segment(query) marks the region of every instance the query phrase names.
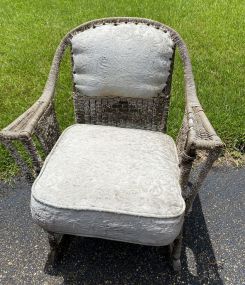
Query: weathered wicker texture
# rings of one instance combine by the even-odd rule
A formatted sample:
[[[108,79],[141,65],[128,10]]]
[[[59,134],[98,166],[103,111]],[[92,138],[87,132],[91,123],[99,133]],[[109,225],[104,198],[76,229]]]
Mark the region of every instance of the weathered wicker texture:
[[[22,115],[0,132],[0,141],[4,144],[16,161],[25,176],[29,179],[33,179],[39,172],[43,164],[40,154],[35,142],[39,141],[46,155],[49,153],[59,136],[59,129],[55,114],[54,105],[55,86],[58,76],[60,63],[66,47],[70,47],[70,40],[76,34],[88,29],[94,28],[98,25],[103,25],[108,23],[121,24],[125,24],[131,22],[136,24],[141,23],[155,27],[157,29],[168,30],[174,43],[179,52],[183,63],[185,86],[185,100],[186,102],[185,113],[178,137],[177,144],[179,154],[181,174],[180,182],[183,194],[187,204],[186,211],[188,212],[191,208],[192,203],[201,185],[213,163],[218,156],[223,145],[220,139],[209,122],[201,106],[196,95],[196,91],[191,64],[186,45],[176,31],[158,22],[146,19],[136,18],[110,18],[106,19],[100,19],[83,24],[69,32],[63,39],[57,49],[54,57],[48,78],[42,96]],[[76,94],[73,88],[75,116],[76,122],[81,123],[112,125],[123,127],[141,128],[165,132],[168,112],[173,64],[172,58],[172,65],[167,84],[160,97],[145,100],[128,98],[90,98]],[[188,184],[193,162],[196,155],[196,151],[202,149],[207,151],[207,158],[204,162],[195,180],[189,188]],[[179,267],[179,261],[182,236],[181,233],[174,243],[172,252],[175,266]],[[28,164],[15,147],[14,141],[18,141],[23,144],[27,153],[30,157],[32,161],[31,169]]]
[[[206,117],[197,98],[194,80],[191,65],[186,46],[179,35],[172,29],[160,23],[146,19],[134,18],[109,18],[92,21],[84,24],[76,28],[70,32],[64,37],[56,51],[48,78],[42,95],[39,99],[33,106],[6,128],[1,131],[0,136],[1,141],[6,145],[10,145],[12,140],[19,140],[25,145],[27,150],[31,155],[33,163],[36,169],[40,169],[42,162],[32,139],[34,135],[38,138],[46,154],[48,154],[59,135],[59,130],[53,105],[53,101],[55,92],[55,87],[59,71],[59,66],[63,55],[66,48],[70,46],[70,41],[72,36],[87,29],[94,28],[98,25],[113,23],[117,24],[131,22],[136,23],[142,23],[153,26],[157,29],[168,30],[176,46],[179,50],[181,58],[183,62],[185,78],[185,87],[186,111],[178,141],[179,151],[188,155],[193,156],[195,149],[221,149],[222,143]],[[173,63],[173,60],[170,75],[167,84],[161,96],[151,99],[136,99],[106,98],[98,99],[79,95],[78,97],[74,89],[74,96],[75,116],[77,123],[86,123],[112,125],[124,127],[131,127],[156,130],[165,132],[167,120]],[[8,147],[15,158],[19,165],[24,164],[18,162],[21,156],[17,157],[17,152],[12,144],[12,148]],[[30,148],[30,141],[32,141],[32,147]]]
[[[168,110],[168,104],[169,98],[164,96],[151,99],[141,99],[131,98],[123,99],[119,97],[113,98],[99,98],[97,97],[93,98],[74,94],[74,102],[76,110],[76,122],[78,123],[95,124],[117,126],[121,127],[138,128],[165,132],[166,128],[166,122]]]

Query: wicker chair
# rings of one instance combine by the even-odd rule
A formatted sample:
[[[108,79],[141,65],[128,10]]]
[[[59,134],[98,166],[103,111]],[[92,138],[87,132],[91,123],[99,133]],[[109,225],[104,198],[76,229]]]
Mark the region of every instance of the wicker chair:
[[[139,18],[109,18],[91,21],[75,28],[64,37],[56,51],[47,82],[42,95],[25,113],[0,132],[0,140],[7,148],[26,177],[35,181],[32,187],[31,206],[33,219],[48,233],[52,256],[55,252],[63,234],[96,237],[147,245],[160,246],[169,245],[174,269],[181,269],[180,261],[183,221],[189,211],[200,187],[213,163],[217,158],[223,145],[207,118],[197,98],[191,64],[185,43],[173,29],[158,22]],[[73,93],[75,118],[76,124],[71,126],[61,134],[56,118],[54,105],[55,87],[63,53],[70,46],[73,75]],[[174,58],[176,46],[179,50],[184,69],[186,108],[176,144],[166,132]],[[207,156],[193,183],[189,180],[196,152],[204,149]],[[32,162],[30,167],[16,147],[15,141],[19,141],[24,147]],[[40,144],[47,157],[43,163],[40,153]]]

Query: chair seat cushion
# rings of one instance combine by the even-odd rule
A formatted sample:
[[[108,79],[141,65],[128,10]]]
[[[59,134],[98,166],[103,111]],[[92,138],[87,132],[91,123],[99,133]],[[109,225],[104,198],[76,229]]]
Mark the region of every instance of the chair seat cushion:
[[[91,236],[152,245],[165,245],[173,241],[179,233],[183,222],[183,216],[185,208],[185,203],[181,195],[181,189],[179,183],[179,172],[177,152],[175,144],[171,137],[163,133],[144,130],[130,129],[105,126],[87,125],[73,125],[64,131],[46,160],[43,167],[32,188],[31,206],[33,218],[46,230],[55,232],[86,236]]]

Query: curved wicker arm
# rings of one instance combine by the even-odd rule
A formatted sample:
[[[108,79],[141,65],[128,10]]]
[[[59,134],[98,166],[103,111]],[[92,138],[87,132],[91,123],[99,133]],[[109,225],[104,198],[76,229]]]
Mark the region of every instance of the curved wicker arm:
[[[191,208],[192,204],[203,182],[212,166],[214,161],[218,158],[220,152],[223,147],[223,144],[221,140],[217,135],[211,124],[205,114],[197,97],[193,73],[192,72],[192,68],[186,45],[178,34],[173,30],[173,36],[179,49],[184,68],[185,90],[185,94],[186,104],[185,113],[180,131],[177,140],[177,146],[179,154],[181,174],[180,182],[183,194],[186,200],[186,208],[188,212]],[[195,176],[195,180],[191,185],[189,182],[190,175],[192,168],[193,161],[195,160],[197,150],[205,150],[207,154],[207,157],[199,171]]]
[[[185,138],[185,151],[189,152],[193,149],[210,149],[223,147],[223,143],[216,133],[205,114],[199,101],[196,94],[196,90],[194,78],[192,71],[192,67],[187,48],[184,42],[178,34],[174,31],[172,31],[174,40],[179,49],[181,58],[183,63],[184,70],[185,90],[185,99],[186,103],[185,114],[182,125],[182,128],[179,135],[179,139],[183,139],[182,135],[184,127],[186,133]]]
[[[51,67],[48,78],[46,82],[45,87],[41,96],[27,111],[20,116],[13,122],[5,128],[0,132],[0,138],[5,139],[16,139],[26,137],[24,138],[29,138],[33,133],[39,121],[44,115],[53,103],[53,100],[55,91],[55,87],[58,76],[60,63],[65,49],[67,44],[66,40],[67,36],[62,40],[55,53]]]
[[[49,153],[59,136],[59,128],[56,117],[54,106],[54,102],[55,87],[58,76],[60,63],[65,49],[67,45],[67,35],[61,42],[55,53],[49,75],[43,92],[40,98],[25,112],[0,132],[0,142],[8,149],[25,176],[30,180],[38,174],[42,166],[43,161],[40,154],[40,147],[41,147],[46,156]],[[19,152],[14,141],[18,141],[23,145],[26,152],[31,158],[32,162],[32,167],[30,167],[23,157],[22,152]],[[39,142],[39,147],[38,149],[37,142]]]

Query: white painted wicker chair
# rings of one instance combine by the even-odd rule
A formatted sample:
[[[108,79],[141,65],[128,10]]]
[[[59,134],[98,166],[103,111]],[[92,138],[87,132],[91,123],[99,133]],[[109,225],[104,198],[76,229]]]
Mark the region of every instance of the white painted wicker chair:
[[[66,35],[57,49],[43,95],[28,111],[0,133],[1,142],[7,147],[28,178],[33,175],[11,142],[16,139],[22,142],[32,159],[35,172],[37,176],[32,188],[31,208],[33,219],[48,233],[52,252],[56,249],[61,235],[66,234],[103,238],[147,245],[160,246],[171,245],[174,269],[180,269],[180,261],[182,230],[185,214],[190,208],[203,180],[222,147],[222,143],[208,121],[196,96],[195,86],[186,46],[178,34],[172,29],[160,23],[145,19],[135,18],[111,18],[98,20],[83,24]],[[60,62],[64,52],[69,45],[72,51],[73,89],[76,124],[69,127],[60,136],[54,110],[53,100]],[[171,137],[166,134],[166,130],[174,57],[177,46],[184,64],[186,92],[186,111],[178,139],[177,146]],[[200,149],[206,149],[208,157],[195,182],[187,192],[187,183],[196,153]],[[48,156],[43,164],[36,147],[34,138],[39,140]]]

